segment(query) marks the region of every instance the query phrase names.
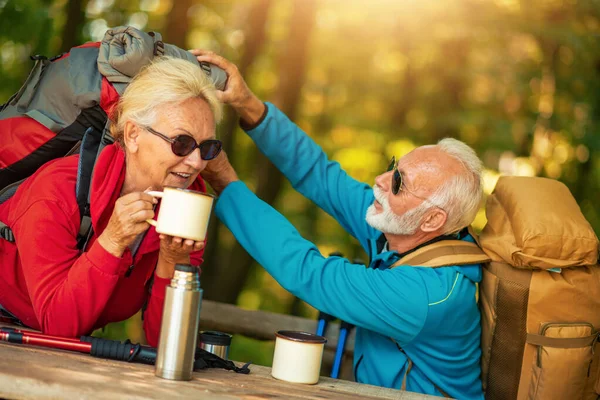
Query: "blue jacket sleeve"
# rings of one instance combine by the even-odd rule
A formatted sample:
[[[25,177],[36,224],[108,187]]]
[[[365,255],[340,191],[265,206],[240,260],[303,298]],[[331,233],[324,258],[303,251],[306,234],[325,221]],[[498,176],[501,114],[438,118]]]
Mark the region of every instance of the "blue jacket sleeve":
[[[353,324],[394,338],[402,345],[410,342],[420,331],[426,319],[428,310],[425,285],[420,275],[411,268],[398,268],[391,270],[375,270],[351,263],[340,257],[324,258],[314,244],[302,238],[295,228],[277,211],[254,195],[243,182],[239,181],[228,185],[219,198],[216,207],[216,213],[250,255],[270,273],[284,288],[316,308]]]
[[[366,209],[374,202],[374,195],[371,187],[352,178],[340,168],[339,163],[330,161],[321,148],[284,114],[270,103],[266,103],[268,110],[266,117],[259,126],[246,132],[254,141],[259,149],[286,177],[295,189],[311,200],[333,217],[352,235],[359,240],[362,246],[367,249],[367,239],[376,235],[376,231],[365,223]]]

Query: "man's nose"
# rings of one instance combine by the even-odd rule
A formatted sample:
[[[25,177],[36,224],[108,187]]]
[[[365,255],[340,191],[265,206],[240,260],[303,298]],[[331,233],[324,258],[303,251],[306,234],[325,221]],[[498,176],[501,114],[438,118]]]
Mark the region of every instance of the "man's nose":
[[[381,190],[385,191],[389,191],[390,179],[390,177],[391,171],[389,171],[379,175],[375,178],[375,182],[377,186],[379,186]]]

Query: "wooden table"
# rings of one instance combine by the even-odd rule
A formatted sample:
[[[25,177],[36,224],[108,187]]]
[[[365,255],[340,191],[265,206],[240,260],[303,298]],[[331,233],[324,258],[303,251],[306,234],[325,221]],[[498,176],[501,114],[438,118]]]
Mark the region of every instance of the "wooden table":
[[[193,381],[172,381],[154,377],[154,366],[100,359],[84,354],[38,347],[0,342],[0,398],[15,399],[123,399],[172,399],[177,398],[229,400],[238,399],[250,400],[269,399],[391,399],[414,400],[436,399],[435,397],[323,377],[316,385],[294,384],[277,380],[270,376],[270,368],[252,365],[250,375],[238,374],[220,369],[210,369],[194,372]]]

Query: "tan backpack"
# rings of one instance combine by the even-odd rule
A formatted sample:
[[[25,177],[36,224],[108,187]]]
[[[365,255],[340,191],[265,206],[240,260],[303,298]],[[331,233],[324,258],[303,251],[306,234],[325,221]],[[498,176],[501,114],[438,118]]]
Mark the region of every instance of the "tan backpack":
[[[455,241],[443,241],[424,247],[400,260],[398,264],[434,267],[490,261],[484,265],[482,281],[479,288],[479,299],[482,321],[482,381],[486,399],[595,400],[600,397],[600,267],[598,263],[598,238],[582,214],[575,200],[565,185],[555,180],[529,177],[501,177],[486,204],[487,223],[478,241],[485,254],[476,246]]]
[[[481,246],[492,260],[484,269],[483,278],[480,288],[480,306],[482,317],[482,378],[487,399],[535,399],[596,400],[600,393],[600,346],[598,342],[598,330],[600,326],[600,268],[598,264],[598,240],[591,226],[585,219],[572,195],[564,184],[552,179],[524,177],[501,177],[487,202],[486,211],[488,222],[479,238]]]

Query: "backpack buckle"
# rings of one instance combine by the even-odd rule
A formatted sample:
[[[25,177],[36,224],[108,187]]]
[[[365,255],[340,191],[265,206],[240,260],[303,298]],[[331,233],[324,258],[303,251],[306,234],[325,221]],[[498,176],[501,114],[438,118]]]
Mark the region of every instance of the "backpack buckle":
[[[15,242],[14,234],[13,233],[11,229],[5,224],[1,222],[0,223],[0,237],[10,242]]]

